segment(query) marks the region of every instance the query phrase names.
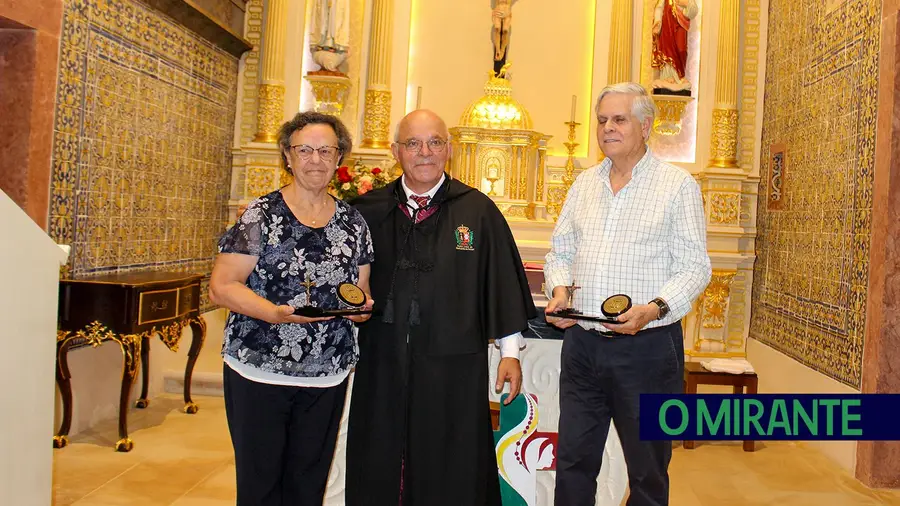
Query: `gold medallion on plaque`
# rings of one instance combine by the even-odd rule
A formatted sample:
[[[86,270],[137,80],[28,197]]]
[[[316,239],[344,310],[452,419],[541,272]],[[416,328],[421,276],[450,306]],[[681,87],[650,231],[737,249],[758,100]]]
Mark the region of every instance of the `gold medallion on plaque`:
[[[365,294],[361,288],[351,283],[341,283],[338,288],[338,296],[342,302],[351,307],[356,308],[362,307],[365,303],[366,299]]]
[[[632,302],[629,296],[622,294],[618,294],[608,297],[603,303],[601,307],[602,312],[606,317],[614,318],[628,311],[632,306]]]

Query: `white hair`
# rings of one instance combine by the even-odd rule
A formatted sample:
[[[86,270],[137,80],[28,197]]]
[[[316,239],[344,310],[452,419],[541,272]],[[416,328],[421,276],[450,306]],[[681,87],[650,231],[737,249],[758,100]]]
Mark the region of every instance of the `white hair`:
[[[625,82],[609,85],[602,90],[598,97],[595,108],[595,115],[599,117],[599,109],[602,99],[609,94],[625,94],[634,96],[632,108],[632,114],[642,123],[646,120],[650,120],[651,124],[655,121],[658,111],[654,101],[643,86],[637,83],[631,82]]]

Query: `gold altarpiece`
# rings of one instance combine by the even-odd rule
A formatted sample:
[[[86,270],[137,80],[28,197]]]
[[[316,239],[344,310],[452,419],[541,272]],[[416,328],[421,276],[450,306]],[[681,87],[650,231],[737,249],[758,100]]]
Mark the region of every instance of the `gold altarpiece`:
[[[460,125],[450,129],[453,154],[450,163],[451,175],[466,184],[480,190],[493,199],[506,217],[533,220],[549,220],[545,195],[546,149],[550,136],[533,130],[532,120],[527,110],[512,97],[511,82],[505,77],[495,77],[492,71],[484,87],[484,96],[471,103],[460,118]]]
[[[710,126],[695,132],[697,139],[709,137],[709,156],[698,154],[691,169],[701,186],[708,223],[708,248],[714,267],[713,279],[684,321],[686,353],[693,358],[743,356],[746,350],[753,278],[754,245],[759,179],[759,118],[765,38],[759,33],[768,3],[761,0],[724,0],[718,21],[720,37],[716,70],[698,84],[702,88],[717,92]],[[489,77],[483,96],[471,104],[451,131],[454,153],[448,169],[457,178],[491,196],[507,218],[524,260],[542,262],[557,214],[567,194],[567,187],[581,169],[571,162],[562,167],[558,159],[547,161],[549,136],[535,130],[527,110],[513,99],[509,79]],[[231,210],[232,220],[241,205],[286,183],[275,143],[257,141],[285,119],[283,97],[296,83],[285,82],[274,64],[288,57],[282,44],[260,45],[264,31],[273,41],[284,41],[277,34],[284,16],[283,0],[268,4],[269,15],[263,16],[264,0],[247,1],[248,24],[244,35],[255,47],[248,55],[243,76],[239,142],[234,152]],[[389,88],[390,54],[403,52],[391,45],[389,16],[392,0],[373,0],[372,28],[370,69],[378,70],[366,82],[366,91],[374,90],[372,104],[366,96],[364,131],[381,146],[389,141],[390,111],[386,97],[404,90]],[[647,61],[654,0],[644,0],[644,16],[639,25],[641,43],[633,47],[629,30],[612,29],[609,56],[610,78],[617,81],[633,79],[649,85]],[[356,151],[343,163],[388,167],[394,163],[388,151],[381,149]],[[614,0],[621,26],[632,26],[631,2]],[[660,126],[681,115],[662,110]],[[641,75],[633,75],[628,64],[640,58]],[[363,105],[347,103],[346,115],[356,115]],[[664,135],[656,129],[655,135],[673,142],[678,136]],[[697,142],[698,152],[707,145]],[[351,69],[351,78],[359,71]]]

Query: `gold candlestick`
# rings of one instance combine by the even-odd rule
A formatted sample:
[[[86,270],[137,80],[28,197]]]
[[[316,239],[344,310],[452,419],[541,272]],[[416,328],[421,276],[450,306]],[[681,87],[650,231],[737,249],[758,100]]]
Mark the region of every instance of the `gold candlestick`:
[[[575,173],[575,150],[579,143],[575,142],[576,136],[576,127],[580,125],[580,123],[574,121],[570,121],[565,123],[569,128],[568,137],[568,141],[563,143],[568,151],[568,156],[565,168],[563,179],[566,194],[574,182],[575,178],[574,171]]]

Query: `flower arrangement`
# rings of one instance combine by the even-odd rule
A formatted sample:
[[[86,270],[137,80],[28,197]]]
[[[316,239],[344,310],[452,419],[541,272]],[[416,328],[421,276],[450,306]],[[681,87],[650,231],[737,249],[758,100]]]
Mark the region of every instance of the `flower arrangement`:
[[[393,180],[388,171],[378,167],[370,167],[358,162],[353,167],[343,166],[338,168],[332,181],[329,186],[329,192],[342,200],[347,201],[376,189],[384,187]]]

